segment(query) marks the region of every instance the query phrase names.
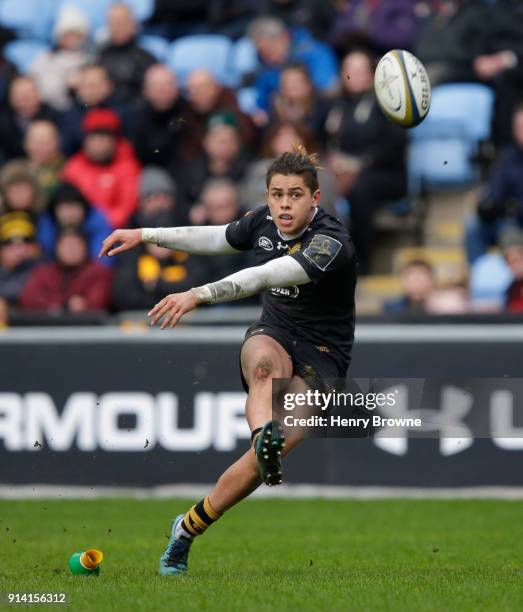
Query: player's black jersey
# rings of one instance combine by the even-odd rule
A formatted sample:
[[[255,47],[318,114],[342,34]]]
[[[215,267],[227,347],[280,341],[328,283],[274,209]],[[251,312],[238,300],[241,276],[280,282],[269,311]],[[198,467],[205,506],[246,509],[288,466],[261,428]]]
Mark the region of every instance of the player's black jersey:
[[[346,229],[339,220],[318,207],[314,217],[305,231],[297,238],[285,240],[272,219],[267,205],[245,215],[240,220],[227,225],[226,238],[230,245],[239,250],[253,250],[259,265],[288,254],[296,259],[306,271],[313,282],[298,286],[270,288],[263,292],[263,309],[261,321],[283,327],[292,334],[316,344],[320,350],[337,353],[348,365],[353,342],[355,309],[354,302],[357,268],[354,247]]]

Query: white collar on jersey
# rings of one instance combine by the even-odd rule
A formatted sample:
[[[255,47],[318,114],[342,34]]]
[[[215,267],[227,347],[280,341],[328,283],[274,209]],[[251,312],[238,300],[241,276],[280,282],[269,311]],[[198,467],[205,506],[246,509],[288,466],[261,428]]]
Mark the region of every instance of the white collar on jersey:
[[[286,241],[289,241],[297,238],[304,234],[307,230],[310,224],[315,217],[318,211],[318,210],[317,206],[314,211],[314,213],[306,228],[300,232],[296,234],[286,234],[282,233],[278,228],[277,232],[280,237],[281,238]]]

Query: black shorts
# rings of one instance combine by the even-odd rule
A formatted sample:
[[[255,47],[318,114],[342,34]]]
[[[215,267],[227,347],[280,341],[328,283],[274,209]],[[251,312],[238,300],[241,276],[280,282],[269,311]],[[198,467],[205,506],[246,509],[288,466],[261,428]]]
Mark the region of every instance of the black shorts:
[[[244,342],[254,335],[265,335],[274,339],[284,348],[291,358],[293,366],[293,374],[303,378],[311,388],[319,390],[323,392],[327,390],[322,380],[345,380],[350,362],[343,358],[328,345],[317,345],[312,342],[295,337],[287,330],[259,320],[250,326],[246,332]],[[245,391],[249,391],[248,385],[243,375],[241,364],[241,349],[240,352],[240,372],[242,384]]]

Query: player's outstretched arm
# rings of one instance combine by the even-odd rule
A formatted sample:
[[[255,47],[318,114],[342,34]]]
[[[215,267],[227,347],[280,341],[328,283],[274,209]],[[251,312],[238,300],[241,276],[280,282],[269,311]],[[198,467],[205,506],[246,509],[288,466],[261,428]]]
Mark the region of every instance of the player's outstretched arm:
[[[105,255],[112,256],[130,250],[142,242],[151,243],[168,248],[194,254],[210,255],[215,254],[234,253],[239,251],[230,245],[226,238],[226,231],[227,225],[221,226],[202,226],[171,228],[117,229],[105,239],[99,254],[99,258]]]
[[[151,319],[151,325],[155,325],[163,317],[161,328],[174,327],[184,314],[196,308],[198,304],[209,303],[218,303],[237,300],[259,293],[265,289],[276,286],[281,287],[305,284],[312,281],[302,266],[292,256],[283,256],[260,266],[248,268],[235,273],[219,281],[194,288],[186,292],[169,295],[158,303],[148,314]]]

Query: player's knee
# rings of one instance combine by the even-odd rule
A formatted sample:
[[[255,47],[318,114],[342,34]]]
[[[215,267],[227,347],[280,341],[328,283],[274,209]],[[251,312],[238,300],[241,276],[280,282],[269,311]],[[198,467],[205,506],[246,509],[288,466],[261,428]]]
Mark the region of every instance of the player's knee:
[[[265,355],[257,359],[254,368],[253,375],[254,381],[259,382],[265,382],[269,380],[274,377],[274,362],[269,356]]]

